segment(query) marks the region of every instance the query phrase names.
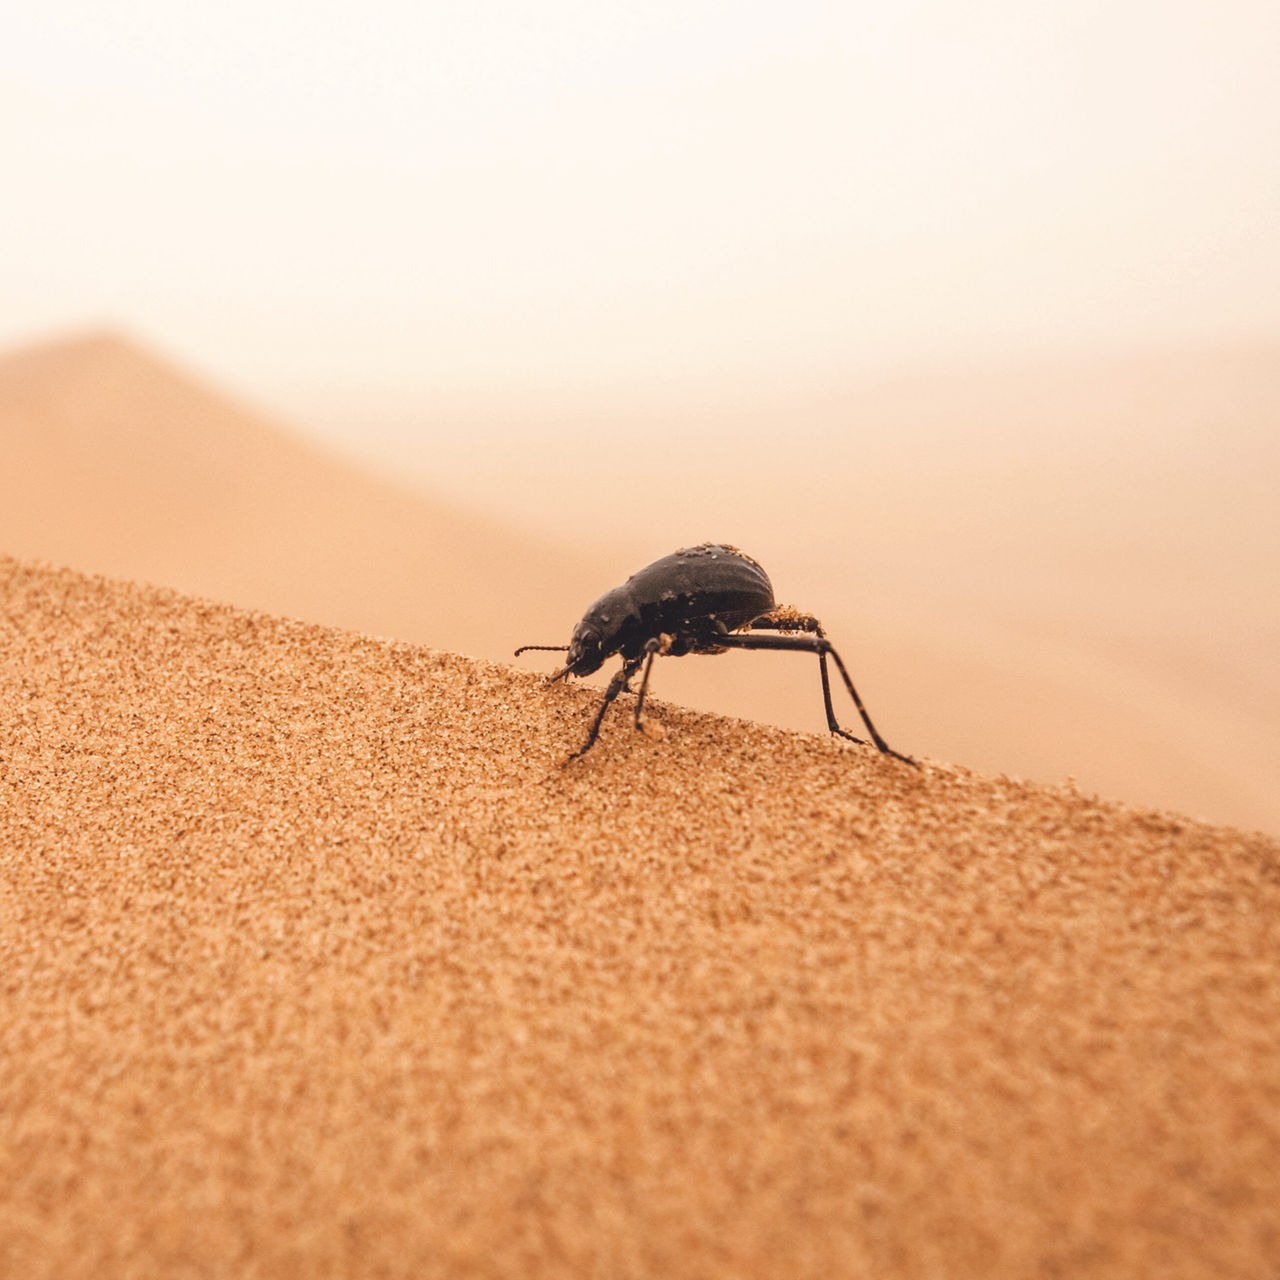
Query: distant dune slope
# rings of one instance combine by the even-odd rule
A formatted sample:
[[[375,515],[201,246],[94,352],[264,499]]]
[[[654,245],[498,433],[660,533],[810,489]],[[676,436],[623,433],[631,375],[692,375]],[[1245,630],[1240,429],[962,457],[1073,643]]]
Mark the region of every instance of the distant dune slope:
[[[592,591],[594,575],[506,529],[428,501],[320,452],[126,340],[107,333],[12,353],[0,363],[0,549],[377,634],[423,640],[423,621],[431,618],[433,643],[466,652],[492,653],[500,635],[503,650],[514,648],[512,618],[536,629],[564,628],[553,589],[577,580],[580,593]]]
[[[1280,1252],[1280,844],[1264,838],[1097,802],[1071,792],[930,765],[918,772],[856,746],[658,705],[667,739],[651,742],[616,715],[591,756],[561,769],[598,696],[504,667],[0,558],[0,1261],[12,1276],[220,1275],[553,1276],[1269,1276]]]

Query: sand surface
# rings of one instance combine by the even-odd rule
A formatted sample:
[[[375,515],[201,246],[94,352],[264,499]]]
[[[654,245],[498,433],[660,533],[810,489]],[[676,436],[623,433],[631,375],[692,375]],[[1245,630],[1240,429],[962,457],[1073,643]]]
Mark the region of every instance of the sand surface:
[[[928,762],[917,772],[860,747],[657,704],[666,739],[651,741],[615,714],[590,756],[564,769],[597,696],[506,667],[0,559],[0,1272],[7,1276],[1073,1276],[1275,1277],[1280,1255],[1280,848],[1267,838]]]

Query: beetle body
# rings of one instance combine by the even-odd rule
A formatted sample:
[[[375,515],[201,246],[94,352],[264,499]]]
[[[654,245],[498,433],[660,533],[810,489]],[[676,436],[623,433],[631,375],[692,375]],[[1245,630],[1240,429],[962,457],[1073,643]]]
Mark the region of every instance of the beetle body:
[[[659,636],[670,637],[662,651],[672,656],[723,652],[724,646],[716,642],[724,629],[735,631],[775,608],[772,585],[762,566],[738,550],[722,544],[702,544],[661,558],[632,575],[625,583],[605,594],[590,607],[572,634],[564,675],[589,676],[616,652],[626,661],[639,661],[645,654],[646,645]]]
[[[566,664],[549,679],[592,675],[612,655],[620,655],[623,665],[611,680],[585,742],[569,759],[584,755],[596,741],[607,709],[644,665],[634,716],[636,729],[644,728],[643,708],[654,657],[661,655],[716,654],[732,648],[807,652],[817,655],[829,731],[857,743],[865,741],[839,726],[832,704],[828,660],[833,661],[877,749],[913,766],[916,762],[890,748],[874,727],[843,662],[815,617],[789,607],[777,607],[769,576],[755,560],[727,544],[707,543],[677,551],[650,564],[593,603],[574,629],[568,646],[523,645],[515,654],[534,648],[566,652]]]

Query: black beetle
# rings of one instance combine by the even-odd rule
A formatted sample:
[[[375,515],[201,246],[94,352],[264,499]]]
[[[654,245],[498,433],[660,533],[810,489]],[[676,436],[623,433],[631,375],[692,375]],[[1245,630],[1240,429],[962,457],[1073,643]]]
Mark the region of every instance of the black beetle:
[[[841,659],[816,618],[785,606],[777,607],[768,574],[755,560],[732,546],[708,543],[680,550],[651,563],[595,602],[577,625],[567,646],[525,645],[515,651],[516,655],[532,650],[568,652],[566,664],[549,679],[591,675],[614,653],[621,655],[623,665],[610,682],[584,745],[568,759],[580,757],[594,745],[607,709],[644,664],[634,717],[636,729],[644,727],[643,706],[655,655],[717,654],[732,648],[812,652],[818,656],[827,723],[831,732],[855,742],[865,742],[838,725],[832,704],[827,658],[833,661],[878,751],[914,766],[916,761],[891,749],[876,730]]]

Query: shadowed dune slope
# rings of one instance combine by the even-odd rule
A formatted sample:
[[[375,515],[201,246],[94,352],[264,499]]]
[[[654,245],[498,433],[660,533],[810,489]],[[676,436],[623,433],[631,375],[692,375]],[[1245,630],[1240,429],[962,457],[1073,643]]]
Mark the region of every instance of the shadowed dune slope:
[[[928,765],[919,772],[842,743],[658,705],[665,741],[635,734],[620,711],[588,758],[561,769],[598,696],[500,666],[0,559],[0,1117],[0,1270],[16,1276],[198,1275],[1271,1276],[1280,1253],[1280,846],[1265,838],[1098,802],[1076,793]]]

